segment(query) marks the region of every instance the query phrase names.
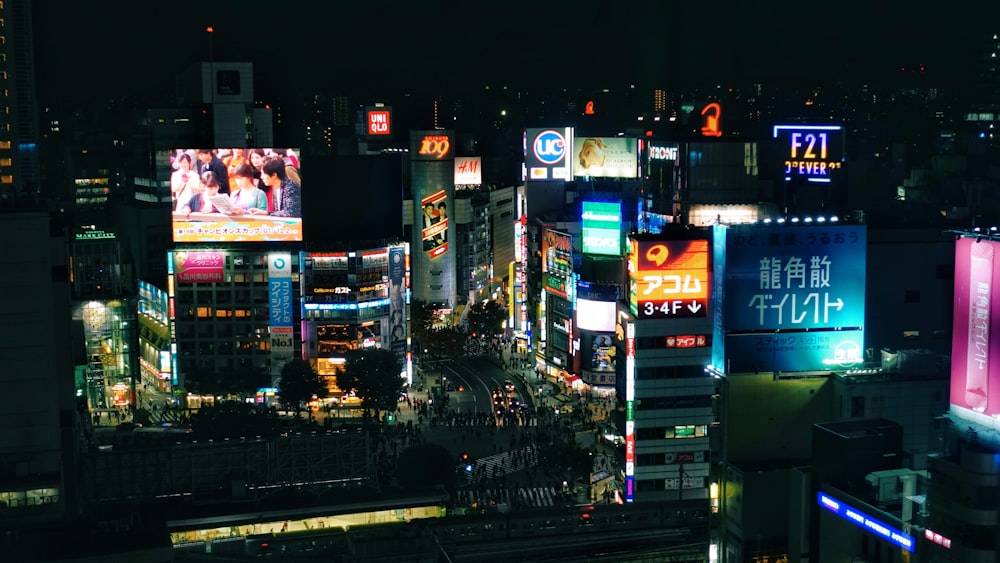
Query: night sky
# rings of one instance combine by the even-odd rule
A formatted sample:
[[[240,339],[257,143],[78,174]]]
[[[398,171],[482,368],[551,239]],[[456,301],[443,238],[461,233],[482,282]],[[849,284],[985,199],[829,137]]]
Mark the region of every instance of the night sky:
[[[35,0],[37,79],[43,104],[67,95],[101,98],[172,89],[174,74],[197,60],[252,61],[259,95],[276,97],[283,90],[328,88],[339,92],[404,84],[413,89],[494,81],[548,88],[601,83],[673,86],[777,80],[819,81],[885,79],[901,67],[922,64],[937,77],[965,73],[969,56],[989,21],[998,21],[1000,3],[987,0],[930,3],[899,0],[857,0],[809,3],[766,0],[711,4],[670,0],[627,2],[608,0],[561,0],[460,2],[453,0],[350,2],[288,0],[277,3],[221,0],[157,4],[119,0],[58,3]],[[210,40],[205,28],[210,25],[216,29]]]

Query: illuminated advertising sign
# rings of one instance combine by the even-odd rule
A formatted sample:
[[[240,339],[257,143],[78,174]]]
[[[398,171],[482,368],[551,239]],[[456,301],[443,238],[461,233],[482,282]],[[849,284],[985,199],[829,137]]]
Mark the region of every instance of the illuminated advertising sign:
[[[724,276],[724,290],[725,360],[732,371],[800,371],[850,367],[862,362],[865,288],[866,227],[856,225],[780,226],[739,226],[726,229],[724,237],[725,272],[715,274]]]
[[[822,492],[818,492],[817,501],[819,506],[833,513],[847,521],[878,536],[895,545],[909,552],[914,552],[914,538],[901,530],[891,526],[855,508],[840,500],[830,496]]]
[[[638,319],[707,317],[710,280],[709,242],[705,240],[665,240],[661,241],[631,240],[628,265],[630,281],[630,309]]]
[[[582,206],[582,212],[581,216],[582,249],[584,254],[598,254],[616,256],[621,256],[621,205],[617,202],[597,202],[583,201]]]
[[[386,138],[391,137],[391,108],[387,107],[366,107],[366,126],[367,136],[371,138],[385,137]]]
[[[528,174],[527,179],[535,181],[565,181],[571,179],[570,155],[572,139],[572,128],[551,128],[549,129],[525,129],[525,136],[526,149],[525,162]]]
[[[268,264],[269,322],[270,332],[270,350],[272,369],[272,376],[279,375],[283,365],[292,359],[294,346],[293,339],[293,308],[291,265],[291,255],[287,253],[272,253],[267,256]]]
[[[588,137],[584,138],[574,138],[573,143],[574,150],[573,171],[574,176],[634,178],[638,176],[638,143],[636,138],[616,137]]]
[[[829,183],[842,167],[844,155],[844,134],[843,127],[838,125],[774,125],[773,130],[773,137],[776,141],[778,153],[782,159],[783,173],[787,182],[797,177],[803,178],[810,182]]]
[[[411,146],[410,150],[411,160],[422,161],[449,160],[453,158],[454,152],[454,146],[451,133],[446,131],[415,131],[411,133]]]
[[[625,459],[625,503],[634,503],[635,450],[635,326],[633,322],[626,320],[625,332],[626,340],[626,367],[625,371],[626,387],[625,440],[626,444]]]
[[[563,274],[568,275],[572,273],[572,239],[571,235],[548,229],[546,229],[543,241],[542,266],[543,271]]]
[[[444,309],[450,309],[456,298],[458,276],[456,272],[458,258],[455,250],[454,239],[457,233],[453,218],[455,193],[454,136],[452,131],[411,131],[410,156],[410,179],[413,203],[413,224],[409,258],[411,271],[416,278],[410,288],[412,299],[441,305]]]
[[[665,347],[671,349],[680,349],[706,347],[711,345],[711,340],[708,335],[671,335],[665,337]]]
[[[389,248],[388,261],[389,259],[388,269],[390,312],[389,326],[390,350],[398,354],[403,354],[406,350],[406,332],[405,289],[406,273],[405,246],[394,246]]]
[[[700,114],[703,118],[703,124],[701,128],[701,132],[702,136],[711,137],[719,137],[722,135],[721,124],[722,109],[720,103],[712,102],[703,107]]]
[[[994,304],[992,288],[993,280],[1000,280],[1000,251],[996,242],[963,236],[956,241],[951,368],[951,384],[950,401],[953,405],[991,416],[1000,414],[1000,362],[993,362],[994,350],[998,345],[998,339],[993,337],[992,327],[1000,309]]]
[[[448,220],[447,197],[445,190],[441,190],[426,197],[421,200],[422,218],[422,225],[421,238],[424,250],[431,259],[438,257],[448,251]]]
[[[774,330],[863,327],[864,321],[866,233],[864,226],[830,226],[809,227],[753,226],[730,228],[726,238],[726,317],[728,330]]]
[[[616,307],[616,303],[611,301],[595,301],[577,298],[576,303],[576,320],[577,326],[581,329],[602,332],[613,332],[615,328]]]
[[[171,152],[169,157],[171,168],[172,220],[173,242],[180,243],[284,241],[302,241],[302,192],[297,149],[220,149],[207,150],[182,149]]]
[[[649,143],[647,151],[649,161],[672,161],[676,163],[678,160],[678,149],[677,145],[669,146],[656,145]]]
[[[224,281],[224,269],[225,253],[220,251],[176,251],[174,255],[174,262],[175,282],[179,284],[196,283],[220,283]]]
[[[616,349],[613,343],[613,334],[597,334],[593,335],[592,344],[592,354],[590,367],[593,371],[604,372],[615,371],[615,357]]]
[[[547,273],[543,274],[544,282],[544,289],[548,292],[563,298],[568,298],[568,292],[567,279],[555,274]]]
[[[575,290],[577,298],[588,299],[600,301],[619,301],[622,297],[622,292],[621,288],[618,284],[604,283],[594,283],[579,280],[579,276],[576,275],[576,285]]]
[[[455,157],[454,162],[454,184],[458,185],[477,186],[482,184],[482,172],[481,157]]]

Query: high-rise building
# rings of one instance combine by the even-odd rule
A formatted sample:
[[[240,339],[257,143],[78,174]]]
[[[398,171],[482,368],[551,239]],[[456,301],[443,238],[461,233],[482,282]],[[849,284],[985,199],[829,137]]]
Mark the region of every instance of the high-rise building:
[[[44,213],[6,211],[0,218],[0,237],[18,243],[9,245],[0,261],[6,274],[0,282],[0,321],[4,336],[0,341],[0,382],[9,401],[0,415],[0,530],[7,530],[0,547],[12,540],[16,543],[17,529],[25,525],[53,522],[74,513],[75,440],[79,431],[73,392],[73,364],[82,358],[82,344],[74,351],[71,335],[69,270],[66,235],[54,233],[49,219]]]
[[[32,24],[32,0],[15,0],[0,3],[0,108],[0,206],[21,206],[40,202],[41,198],[37,141],[38,137],[38,122],[35,91],[35,73]]]

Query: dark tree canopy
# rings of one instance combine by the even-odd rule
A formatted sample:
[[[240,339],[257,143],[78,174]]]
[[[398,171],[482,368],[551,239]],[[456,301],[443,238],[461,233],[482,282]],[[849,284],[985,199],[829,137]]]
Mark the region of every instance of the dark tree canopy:
[[[376,419],[382,411],[394,411],[405,386],[405,380],[401,377],[402,363],[395,353],[381,348],[361,351],[356,351],[348,355],[344,370],[337,375],[337,386],[344,390],[353,390],[362,401],[362,407],[366,412],[373,411]]]
[[[321,379],[312,368],[310,364],[304,360],[296,358],[288,362],[282,367],[279,388],[282,403],[293,408],[298,412],[302,403],[310,401],[313,397],[322,398],[326,397],[326,388]]]
[[[412,334],[415,342],[422,346],[433,329],[434,323],[434,307],[426,302],[414,300],[411,306],[410,313],[411,314],[410,323]]]
[[[468,323],[470,332],[482,336],[490,336],[498,334],[502,332],[502,325],[507,316],[507,312],[499,302],[492,300],[485,301],[476,303],[469,308],[468,315]]]

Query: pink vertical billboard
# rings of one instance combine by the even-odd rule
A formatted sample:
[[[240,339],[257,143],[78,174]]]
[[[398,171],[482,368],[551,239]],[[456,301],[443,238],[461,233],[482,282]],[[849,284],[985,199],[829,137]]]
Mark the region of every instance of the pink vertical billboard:
[[[998,342],[992,336],[992,325],[999,320],[1000,308],[992,305],[992,285],[995,280],[1000,280],[1000,251],[994,242],[968,237],[962,237],[956,240],[953,330],[950,401],[952,405],[987,415],[1000,415],[1000,350],[994,352]]]

